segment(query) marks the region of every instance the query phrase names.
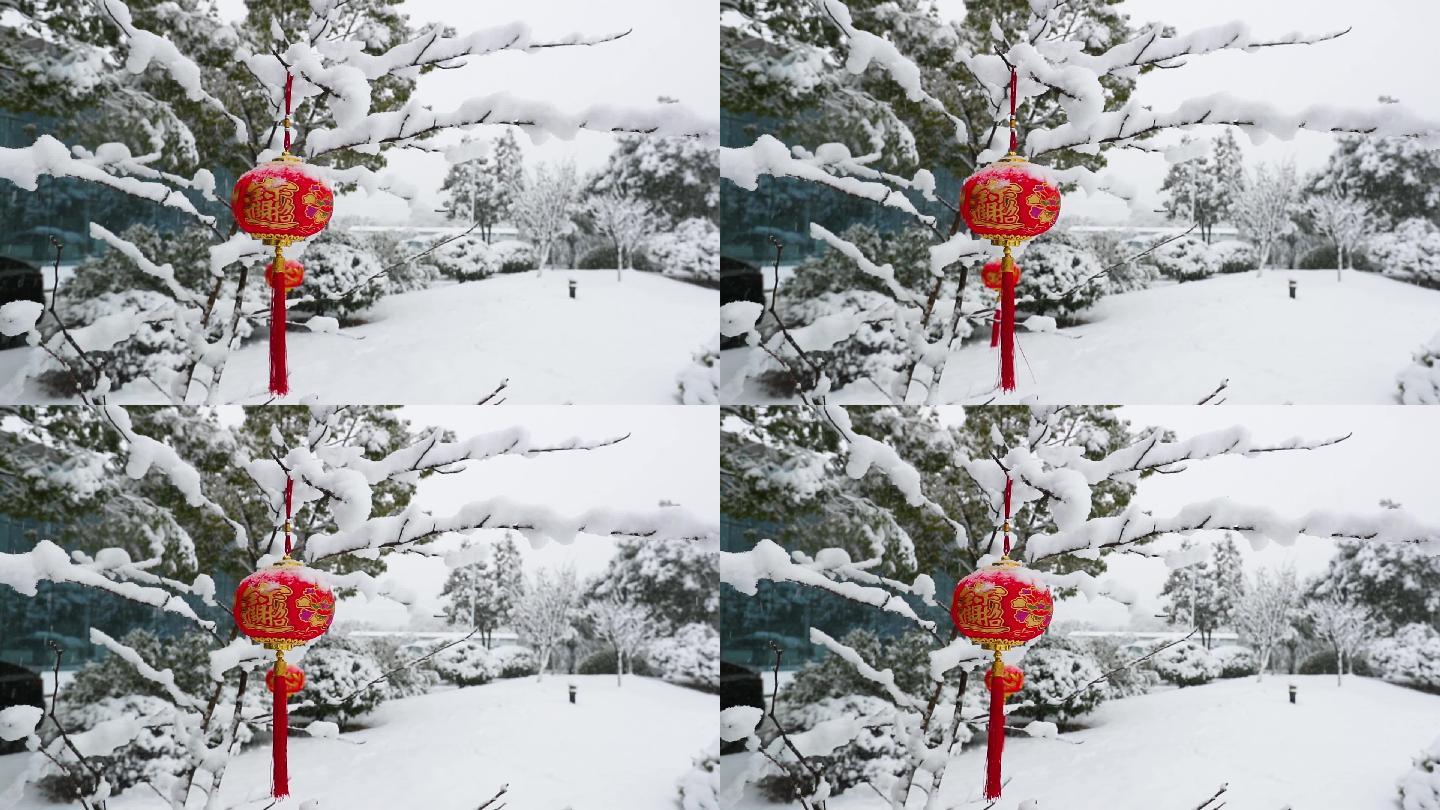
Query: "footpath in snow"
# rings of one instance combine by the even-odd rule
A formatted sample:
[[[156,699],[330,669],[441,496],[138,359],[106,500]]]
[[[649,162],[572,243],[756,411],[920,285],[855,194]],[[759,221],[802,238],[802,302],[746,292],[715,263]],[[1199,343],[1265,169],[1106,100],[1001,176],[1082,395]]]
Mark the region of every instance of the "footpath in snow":
[[[511,381],[504,395],[509,403],[668,404],[678,402],[677,376],[692,363],[692,355],[716,335],[719,292],[650,273],[627,271],[620,282],[615,271],[548,270],[539,276],[532,272],[502,275],[479,281],[438,286],[383,298],[365,314],[367,323],[331,335],[292,328],[287,337],[292,390],[287,402],[314,395],[323,403],[370,404],[398,403],[473,404],[490,393],[504,378]],[[268,401],[268,353],[264,339],[249,342],[231,357],[222,386],[222,400],[254,405]],[[32,349],[0,350],[0,382],[12,374]],[[117,401],[153,401],[156,394],[148,384],[135,383],[114,397]],[[32,382],[26,390],[27,399],[47,399]],[[568,283],[577,282],[577,298],[569,299]]]
[[[1370,273],[1346,271],[1338,282],[1334,270],[1268,270],[1263,274],[1230,274],[1182,284],[1164,283],[1152,288],[1103,298],[1085,314],[1086,323],[1052,333],[1016,333],[1023,356],[1018,367],[1019,391],[1000,400],[1033,396],[1046,403],[1194,404],[1228,378],[1228,403],[1389,404],[1397,402],[1396,375],[1411,362],[1411,355],[1440,328],[1440,293]],[[972,343],[952,356],[942,383],[946,401],[990,400],[996,395],[997,356],[988,344]],[[1287,284],[1297,281],[1297,299],[1288,299]]]
[[[474,809],[507,783],[506,807],[542,810],[669,810],[676,807],[677,782],[691,767],[693,758],[715,739],[719,697],[647,678],[630,677],[618,688],[614,676],[548,676],[538,683],[533,677],[497,681],[484,686],[449,690],[385,703],[365,719],[366,728],[345,733],[337,741],[296,735],[290,741],[291,807],[316,799],[320,810]],[[232,763],[222,794],[230,804],[270,789],[270,748],[262,745],[250,748]],[[158,810],[167,806],[141,787],[109,803],[111,810]],[[0,757],[0,785],[20,768],[25,754]],[[30,789],[16,810],[48,810],[54,807]],[[578,686],[578,702],[571,706],[566,692],[570,682]]]
[[[1063,734],[1056,740],[1011,736],[1006,741],[1004,769],[1009,782],[995,810],[1017,810],[1025,800],[1036,800],[1042,810],[1180,810],[1196,807],[1227,782],[1226,810],[1397,810],[1396,780],[1411,767],[1412,758],[1440,734],[1440,697],[1366,678],[1348,677],[1341,688],[1332,676],[1282,676],[1221,680],[1204,686],[1167,690],[1106,703],[1081,721],[1087,728]],[[968,746],[951,764],[941,791],[943,807],[983,807],[984,745]],[[829,810],[857,810],[883,807],[867,789],[856,788],[829,802]],[[753,790],[740,805],[743,810],[778,810]],[[1287,686],[1298,686],[1298,704],[1288,704]]]

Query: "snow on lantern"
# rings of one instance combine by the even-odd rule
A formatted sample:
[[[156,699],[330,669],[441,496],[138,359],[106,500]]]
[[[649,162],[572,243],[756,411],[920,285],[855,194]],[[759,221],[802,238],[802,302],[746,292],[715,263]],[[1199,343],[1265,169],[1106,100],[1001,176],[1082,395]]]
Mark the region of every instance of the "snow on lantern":
[[[231,194],[231,211],[239,228],[274,249],[274,260],[266,275],[272,289],[272,307],[270,333],[270,391],[278,396],[288,393],[288,373],[286,351],[286,291],[297,285],[275,285],[271,279],[277,276],[285,279],[288,268],[283,252],[285,247],[318,234],[327,226],[333,214],[334,202],[333,193],[326,183],[308,169],[300,158],[291,154],[290,112],[293,77],[287,73],[285,91],[284,152],[278,157],[248,171],[237,180]]]
[[[292,676],[285,660],[285,653],[320,637],[326,633],[334,617],[335,596],[314,571],[290,557],[292,525],[290,519],[294,483],[288,479],[285,494],[285,556],[279,561],[244,578],[236,589],[233,613],[238,628],[253,641],[276,653],[276,662],[266,678],[266,685],[274,695],[273,708],[272,795],[277,799],[288,795],[288,696],[292,691]],[[302,673],[298,675],[299,685],[304,686]]]
[[[976,171],[962,185],[960,205],[962,219],[974,234],[1004,249],[994,274],[998,283],[994,288],[1000,291],[999,343],[1001,351],[1001,390],[1015,390],[1014,336],[1015,316],[1015,287],[1020,275],[1012,254],[1013,249],[1049,230],[1058,218],[1061,202],[1058,186],[1047,170],[1029,163],[1019,154],[1015,115],[1017,79],[1016,71],[1011,70],[1010,152],[1000,160]]]
[[[1052,619],[1053,598],[1047,585],[1030,569],[1010,558],[1010,509],[1012,482],[1007,476],[1005,492],[1004,555],[997,561],[969,574],[956,585],[951,606],[951,618],[958,632],[993,654],[993,662],[985,680],[990,693],[990,710],[987,733],[987,771],[985,794],[988,800],[1001,796],[1001,763],[1005,734],[1005,699],[1023,684],[1023,674],[1003,662],[1004,651],[1026,644],[1043,635]],[[1018,684],[1013,680],[1009,670],[1018,674]]]

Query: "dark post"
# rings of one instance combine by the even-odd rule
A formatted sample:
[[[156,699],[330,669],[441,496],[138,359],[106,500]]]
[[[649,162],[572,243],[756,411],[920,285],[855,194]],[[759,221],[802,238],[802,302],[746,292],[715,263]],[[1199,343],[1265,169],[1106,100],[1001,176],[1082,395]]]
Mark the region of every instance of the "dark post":
[[[577,686],[574,684],[570,684],[568,688],[569,700],[570,704],[576,704],[577,700]],[[1292,688],[1292,703],[1293,701],[1293,686]]]
[[[1288,281],[1289,297],[1292,299],[1296,299],[1297,288],[1297,284],[1296,280],[1292,279]],[[573,287],[572,289],[572,298],[573,296]]]
[[[568,283],[569,296],[572,300],[576,298],[577,283],[575,279],[570,279]],[[1293,281],[1292,283],[1292,298],[1293,296]]]
[[[1290,684],[1288,688],[1289,700],[1291,704],[1297,704],[1297,686],[1294,684]],[[573,701],[573,691],[572,693],[572,703]]]

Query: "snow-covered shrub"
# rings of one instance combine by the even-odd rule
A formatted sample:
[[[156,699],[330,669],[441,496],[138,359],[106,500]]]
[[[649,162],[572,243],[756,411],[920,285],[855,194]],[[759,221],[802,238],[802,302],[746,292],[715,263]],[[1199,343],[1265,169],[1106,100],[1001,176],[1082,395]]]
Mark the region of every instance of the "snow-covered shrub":
[[[720,775],[719,771],[720,753],[719,741],[715,740],[698,756],[693,760],[692,768],[683,775],[678,784],[681,810],[720,810],[718,795],[720,790]]]
[[[720,339],[717,331],[708,342],[692,356],[692,362],[682,370],[677,379],[680,403],[688,405],[718,405]]]
[[[1220,667],[1219,678],[1235,678],[1255,675],[1258,670],[1258,659],[1253,650],[1248,647],[1236,645],[1228,645],[1215,648],[1209,652]]]
[[[620,263],[614,245],[608,242],[603,242],[583,252],[575,262],[576,268],[590,270],[617,269]],[[630,256],[630,269],[646,272],[654,272],[660,269],[644,251],[635,251]]]
[[[1123,645],[1112,637],[1103,637],[1076,638],[1066,638],[1065,643],[1068,648],[1092,658],[1102,671],[1110,673],[1108,677],[1094,688],[1102,690],[1106,699],[1115,699],[1145,694],[1153,690],[1159,683],[1159,677],[1149,668],[1129,664],[1150,650],[1148,649],[1137,651],[1129,645]]]
[[[869,630],[853,630],[841,639],[841,643],[855,650],[863,659],[878,668],[892,670],[901,689],[922,689],[929,680],[929,654],[928,635],[915,630],[898,637],[882,639]],[[817,702],[824,698],[859,694],[880,697],[885,695],[883,688],[859,674],[845,661],[837,656],[827,656],[819,661],[804,665],[782,689],[781,701],[793,705],[802,705]]]
[[[503,678],[515,678],[535,675],[538,671],[538,661],[533,650],[527,647],[518,646],[505,646],[492,649],[490,653],[499,668],[498,677]]]
[[[672,230],[658,234],[647,240],[644,252],[658,271],[665,275],[694,281],[719,282],[720,231],[717,225],[708,218],[696,217],[682,221]]]
[[[417,251],[407,247],[393,231],[352,231],[347,233],[360,248],[374,256],[382,268],[387,268],[384,274],[372,284],[377,284],[386,295],[428,288],[433,283],[437,275],[436,268],[425,260],[410,260]]]
[[[1391,233],[1380,235],[1368,243],[1368,256],[1374,266],[1384,275],[1426,286],[1440,286],[1440,227],[1427,218],[1412,218],[1401,221]]]
[[[344,728],[355,718],[375,708],[386,696],[384,689],[378,685],[366,688],[369,683],[381,677],[384,672],[374,658],[353,648],[346,640],[325,638],[308,648],[301,663],[305,676],[305,686],[296,698],[309,705],[295,711],[296,715],[311,719],[332,721]]]
[[[315,314],[335,317],[348,322],[359,312],[377,301],[388,290],[383,277],[377,278],[384,266],[366,240],[338,228],[330,228],[306,243],[304,254],[299,258],[305,269],[303,284],[291,293],[291,297],[313,296],[315,300],[298,306]]]
[[[1385,680],[1427,690],[1440,690],[1440,632],[1430,625],[1421,623],[1412,623],[1401,627],[1393,636],[1381,639],[1372,644],[1367,653],[1367,659],[1376,673]]]
[[[617,657],[614,648],[607,645],[599,649],[582,659],[576,668],[577,674],[616,674],[617,664]],[[644,655],[633,655],[626,658],[627,673],[639,676],[652,676],[656,674]]]
[[[1203,240],[1194,236],[1186,236],[1161,246],[1149,255],[1150,260],[1157,268],[1162,276],[1182,282],[1204,279],[1213,275],[1220,269],[1220,261],[1218,256]]]
[[[1258,253],[1251,243],[1241,240],[1224,240],[1210,244],[1210,251],[1218,262],[1218,272],[1223,273],[1234,273],[1257,270],[1258,266]]]
[[[1052,316],[1063,322],[1070,320],[1079,312],[1097,301],[1107,290],[1103,277],[1081,284],[1104,268],[1099,259],[1089,251],[1058,240],[1038,240],[1026,248],[1018,262],[1023,273],[1015,289],[1019,309],[1026,313]]]
[[[850,313],[870,321],[859,329],[852,338],[828,351],[810,351],[810,358],[818,362],[837,387],[868,379],[882,381],[892,376],[905,360],[905,342],[890,329],[885,321],[890,311],[890,302],[882,293],[866,290],[855,289],[838,292],[824,292],[813,298],[782,298],[780,312],[788,327],[815,323],[826,317]],[[792,381],[777,372],[764,378],[765,384],[779,392],[789,392]]]
[[[1025,674],[1024,686],[1012,700],[1019,702],[1030,701],[1033,705],[1023,710],[1025,714],[1039,720],[1047,720],[1063,724],[1092,710],[1107,698],[1106,691],[1098,686],[1081,690],[1086,684],[1100,677],[1104,671],[1094,658],[1058,640],[1048,640],[1027,650],[1019,665]]]
[[[1335,675],[1337,668],[1336,655],[1332,649],[1327,648],[1317,650],[1301,660],[1295,670],[1300,674]],[[1345,674],[1351,674],[1364,677],[1373,676],[1375,672],[1365,657],[1355,656],[1347,656],[1345,660]]]
[[[443,680],[458,686],[470,686],[486,684],[500,676],[502,669],[500,662],[479,640],[471,639],[444,650],[432,659],[434,668]]]
[[[711,690],[717,689],[719,684],[719,668],[720,640],[718,631],[711,625],[703,623],[692,623],[682,627],[672,636],[658,639],[649,645],[646,656],[648,662],[661,678],[667,681],[689,685]]]
[[[501,259],[484,240],[479,234],[468,234],[445,244],[430,254],[429,258],[441,276],[463,282],[484,279],[500,271],[502,264]]]
[[[175,780],[184,774],[188,763],[183,742],[173,729],[174,709],[163,699],[147,695],[131,695],[123,697],[110,697],[73,707],[61,702],[60,719],[67,734],[72,737],[92,730],[104,722],[109,732],[99,732],[102,737],[134,736],[132,740],[104,754],[92,754],[87,761],[115,794],[148,783],[164,793]],[[51,800],[68,803],[93,794],[99,785],[95,774],[88,769],[71,769],[68,773],[52,768],[36,781],[37,788]],[[42,729],[48,737],[59,733],[50,728]]]
[[[518,240],[504,240],[490,244],[491,253],[499,260],[500,273],[512,273],[534,270],[538,267],[534,246],[527,242]]]
[[[1164,681],[1183,687],[1210,683],[1222,674],[1222,665],[1202,644],[1192,641],[1187,641],[1169,648],[1155,656],[1152,660],[1153,667]]]
[[[1440,332],[1437,333],[1415,353],[1413,363],[1400,372],[1397,378],[1400,402],[1407,405],[1440,405]]]
[[[87,354],[115,388],[146,376],[163,386],[182,364],[186,349],[173,321],[179,309],[161,281],[141,271],[120,251],[107,250],[82,262],[62,285],[56,298],[58,313],[70,331],[91,325],[104,318],[115,324],[123,318],[138,325],[134,337],[105,350],[90,350]],[[158,264],[170,264],[179,286],[206,294],[215,281],[209,274],[209,231],[194,227],[163,234],[144,224],[126,229],[122,235]],[[49,390],[63,394],[74,394],[74,381],[58,370],[44,371],[39,381]],[[245,291],[244,306],[247,310],[265,308],[269,302],[268,289],[252,278]],[[46,337],[58,329],[48,316],[43,323]],[[240,337],[247,338],[251,333],[251,326],[242,319]]]
[[[346,640],[348,645],[356,651],[373,659],[383,672],[390,673],[383,681],[372,688],[379,691],[385,700],[395,699],[428,693],[440,679],[432,667],[420,665],[407,665],[424,654],[414,654],[404,645],[390,637],[373,637],[359,638],[351,636]]]
[[[781,702],[776,714],[788,735],[805,733],[825,721],[850,720],[859,723],[871,720],[852,742],[835,749],[830,755],[808,757],[807,762],[818,770],[834,796],[859,785],[872,784],[883,791],[905,772],[904,744],[897,739],[885,719],[893,711],[887,701],[873,695],[849,695],[840,697],[827,697],[816,703],[793,705]],[[806,770],[793,770],[789,773],[771,773],[757,781],[757,785],[772,801],[790,801],[815,789]]]
[[[1412,768],[1399,779],[1398,788],[1402,810],[1440,810],[1440,738],[1437,738],[1415,759]]]
[[[200,692],[209,682],[209,656],[213,639],[206,633],[197,631],[164,638],[144,630],[134,630],[122,637],[120,643],[132,649],[159,668],[172,670],[177,686],[185,691]],[[80,707],[108,698],[127,698],[133,695],[163,697],[167,694],[162,687],[138,674],[130,663],[117,656],[107,656],[80,668],[63,691],[63,706]]]

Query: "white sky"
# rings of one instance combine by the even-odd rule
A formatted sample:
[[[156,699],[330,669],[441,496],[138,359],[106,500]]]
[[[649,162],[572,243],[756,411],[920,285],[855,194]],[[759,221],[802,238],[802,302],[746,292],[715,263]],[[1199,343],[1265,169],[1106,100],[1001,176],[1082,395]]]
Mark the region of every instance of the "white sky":
[[[509,456],[474,464],[462,474],[430,477],[421,483],[414,501],[435,514],[451,514],[470,501],[499,495],[574,513],[597,507],[643,510],[654,508],[663,500],[678,503],[700,516],[708,516],[718,525],[719,503],[718,463],[719,443],[717,408],[675,406],[506,406],[496,407],[407,406],[401,413],[416,426],[435,425],[450,428],[461,437],[518,425],[527,426],[536,442],[557,442],[576,436],[592,440],[630,433],[630,438],[618,445],[592,451],[553,454],[528,459]],[[582,578],[600,573],[614,550],[613,540],[583,535],[572,545],[551,544],[535,551],[522,538],[519,542],[527,570],[573,563]],[[396,555],[391,558],[390,573],[421,597],[416,612],[424,616],[438,613],[438,595],[447,571],[440,560]],[[346,620],[398,626],[408,622],[407,608],[388,600],[349,599],[343,607]]]
[[[1312,104],[1371,106],[1381,94],[1397,97],[1403,105],[1432,119],[1440,119],[1440,95],[1433,91],[1433,79],[1440,70],[1440,57],[1432,38],[1440,24],[1440,4],[1431,0],[1263,0],[1207,0],[1198,3],[1175,0],[1127,0],[1121,5],[1136,25],[1157,19],[1174,26],[1180,34],[1238,19],[1246,22],[1257,33],[1279,36],[1296,30],[1316,34],[1353,27],[1353,31],[1337,40],[1314,45],[1281,47],[1253,52],[1225,52],[1198,57],[1180,69],[1152,71],[1139,79],[1135,99],[1159,109],[1171,109],[1187,98],[1226,92],[1242,98],[1269,101],[1290,112]],[[1290,141],[1273,140],[1257,147],[1242,133],[1237,134],[1248,162],[1293,159],[1302,172],[1320,169],[1332,147],[1333,136],[1303,132]],[[1111,169],[1123,175],[1138,188],[1154,190],[1141,195],[1144,210],[1159,207],[1158,190],[1168,167],[1163,157],[1125,150],[1108,151]],[[1066,195],[1066,209],[1070,214],[1117,221],[1128,216],[1127,205],[1110,197],[1089,201],[1081,191]],[[963,0],[939,0],[943,12],[953,15],[963,8]],[[1213,137],[1216,128],[1203,128],[1192,133],[1198,137]],[[1171,136],[1162,145],[1179,140]]]
[[[455,0],[411,0],[402,6],[414,25],[437,20],[453,27],[460,34],[518,20],[529,22],[538,38],[559,38],[578,31],[590,36],[633,29],[631,34],[615,42],[589,47],[561,48],[535,54],[501,53],[475,58],[463,69],[432,72],[419,80],[415,98],[440,110],[453,109],[467,98],[501,91],[550,102],[568,111],[602,103],[646,107],[665,95],[696,111],[718,114],[719,99],[717,6],[713,0],[509,0],[462,2]],[[572,142],[553,140],[537,147],[524,137],[519,138],[528,158],[552,161],[572,158],[582,172],[598,170],[613,147],[612,135],[581,132]],[[428,213],[441,206],[437,195],[447,167],[443,156],[393,149],[389,165],[421,190],[417,207]],[[387,194],[371,198],[355,193],[338,201],[346,216],[401,222],[409,219],[410,205]],[[232,19],[243,12],[243,0],[221,0],[222,13]],[[480,127],[471,136],[499,136],[499,129]]]
[[[1297,515],[1316,509],[1373,513],[1382,497],[1398,501],[1408,511],[1427,521],[1440,524],[1440,498],[1435,497],[1440,477],[1440,420],[1428,409],[1385,406],[1217,406],[1129,406],[1120,411],[1135,426],[1164,425],[1183,438],[1241,423],[1260,439],[1280,441],[1297,435],[1311,439],[1354,433],[1339,445],[1312,451],[1267,454],[1251,458],[1222,458],[1196,464],[1183,474],[1150,477],[1140,483],[1134,504],[1161,514],[1172,514],[1187,503],[1221,497],[1274,509],[1285,515]],[[1322,572],[1334,546],[1330,541],[1302,537],[1290,548],[1274,544],[1256,553],[1242,538],[1238,542],[1249,570],[1292,562],[1302,577]],[[1147,597],[1136,611],[1145,616],[1159,612],[1158,593],[1168,572],[1163,562],[1125,555],[1109,555],[1110,572]],[[1127,609],[1106,599],[1088,603],[1082,598],[1064,604],[1065,618],[1121,625],[1127,621]]]

